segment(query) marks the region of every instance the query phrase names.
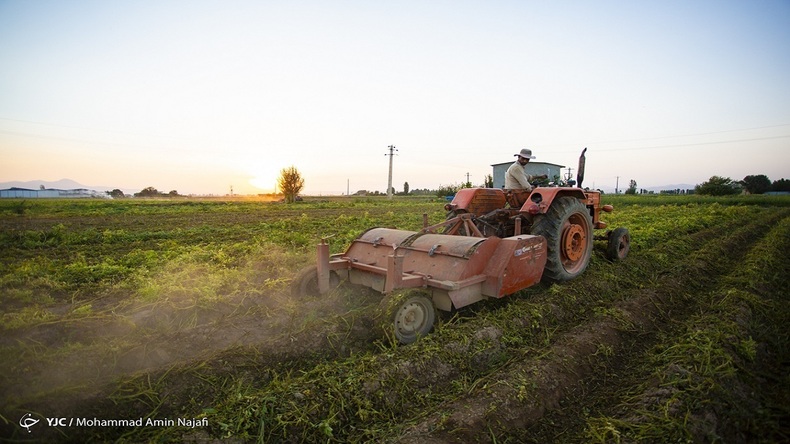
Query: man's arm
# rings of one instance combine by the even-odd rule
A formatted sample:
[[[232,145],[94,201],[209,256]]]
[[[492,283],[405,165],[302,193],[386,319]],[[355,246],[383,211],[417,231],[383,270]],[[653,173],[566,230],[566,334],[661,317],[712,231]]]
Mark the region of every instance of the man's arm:
[[[526,173],[523,168],[518,168],[516,173],[514,176],[517,181],[521,186],[523,188],[529,190],[532,188],[529,177]]]

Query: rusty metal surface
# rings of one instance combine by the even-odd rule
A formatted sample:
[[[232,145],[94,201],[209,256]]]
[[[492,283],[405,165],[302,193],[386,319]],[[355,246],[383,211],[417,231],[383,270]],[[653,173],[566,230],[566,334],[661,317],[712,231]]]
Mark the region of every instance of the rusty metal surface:
[[[498,238],[487,238],[430,234],[382,228],[377,228],[368,231],[355,240],[343,256],[354,267],[374,272],[376,268],[387,269],[389,256],[396,254],[402,258],[403,273],[426,275],[431,279],[451,281],[459,281],[476,274],[480,274],[499,240]]]
[[[541,214],[545,214],[548,210],[554,200],[562,196],[572,196],[586,202],[588,198],[583,190],[578,188],[560,187],[540,187],[534,189],[529,198],[523,205],[520,210],[521,213],[529,213],[529,208],[533,205],[538,205]]]
[[[546,241],[543,237],[524,234],[502,238],[494,236],[484,237],[474,224],[480,214],[497,218],[497,210],[506,212],[505,217],[516,215],[528,219],[535,214],[546,213],[554,200],[562,196],[571,196],[579,199],[589,208],[595,228],[606,226],[597,218],[602,210],[599,192],[585,192],[578,188],[536,188],[520,209],[508,209],[505,191],[497,189],[473,188],[459,190],[449,207],[460,211],[459,215],[442,223],[424,228],[421,232],[382,228],[369,229],[354,240],[345,253],[334,255],[327,259],[325,250],[319,250],[319,286],[324,288],[328,269],[334,271],[354,284],[363,285],[384,293],[388,293],[401,288],[425,287],[434,292],[434,299],[446,307],[451,304],[457,308],[473,303],[485,297],[503,297],[538,283],[542,277],[547,259]],[[565,257],[576,259],[582,256],[585,235],[575,224],[564,227],[563,237],[566,241],[560,246]],[[538,205],[539,212],[529,211],[530,207]],[[435,234],[439,228],[445,228],[445,234]],[[518,227],[523,222],[519,219],[513,222]]]
[[[317,246],[317,255],[318,259],[317,264],[317,281],[319,293],[324,294],[330,290],[330,274],[329,261],[330,259],[329,246],[325,239],[322,239],[320,243]]]
[[[500,208],[504,208],[506,203],[505,193],[500,189],[484,188],[466,188],[458,191],[455,196],[451,204],[454,208],[459,208],[464,209],[468,212],[477,215],[483,215]]]
[[[457,309],[486,297],[501,297],[538,283],[541,278],[546,260],[546,242],[542,236],[523,235],[506,238],[490,237],[456,236],[381,228],[375,228],[364,233],[356,239],[344,254],[333,256],[333,266],[349,268],[349,277],[352,283],[364,285],[385,293],[401,288],[426,287],[445,293]]]
[[[484,273],[489,277],[482,288],[485,295],[495,297],[502,297],[531,286],[538,283],[541,279],[547,258],[546,242],[543,236],[521,235],[502,239],[497,249],[492,256]]]

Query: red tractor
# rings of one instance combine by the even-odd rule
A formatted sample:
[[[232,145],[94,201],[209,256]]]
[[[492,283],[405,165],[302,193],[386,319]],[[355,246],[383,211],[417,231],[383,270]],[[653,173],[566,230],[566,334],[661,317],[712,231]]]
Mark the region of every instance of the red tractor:
[[[612,205],[601,205],[600,192],[573,187],[536,187],[532,191],[473,188],[460,190],[446,207],[448,215],[444,222],[429,227],[425,216],[422,231],[416,232],[385,228],[373,228],[361,234],[344,253],[329,256],[329,245],[323,240],[318,246],[318,265],[302,271],[294,281],[294,293],[325,293],[342,281],[375,289],[387,296],[387,329],[400,343],[409,343],[430,332],[435,321],[435,308],[446,311],[463,307],[488,297],[502,298],[544,280],[565,281],[579,276],[589,264],[595,240],[607,240],[606,256],[612,260],[623,260],[629,251],[630,237],[626,228],[618,228],[595,237],[593,229],[606,229],[606,224],[600,220],[601,213],[613,211]],[[579,183],[583,180],[584,153],[581,155]]]
[[[585,270],[592,254],[593,240],[608,240],[607,257],[613,260],[624,259],[628,252],[630,239],[627,229],[619,228],[594,237],[593,229],[605,229],[607,225],[600,218],[601,212],[612,212],[612,205],[601,205],[600,192],[570,187],[538,187],[530,191],[477,188],[463,189],[458,192],[452,202],[445,206],[449,213],[448,220],[438,226],[444,227],[443,234],[488,237],[494,236],[504,238],[526,234],[543,237],[546,241],[547,259],[543,277],[555,281],[563,281],[575,278]]]

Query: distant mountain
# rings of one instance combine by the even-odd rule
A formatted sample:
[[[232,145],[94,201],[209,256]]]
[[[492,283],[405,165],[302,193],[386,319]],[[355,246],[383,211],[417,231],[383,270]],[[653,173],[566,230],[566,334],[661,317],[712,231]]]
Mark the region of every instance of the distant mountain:
[[[89,186],[81,184],[73,180],[64,178],[57,181],[46,181],[42,180],[24,181],[18,181],[4,182],[0,183],[0,189],[17,188],[21,188],[37,190],[41,188],[41,186],[48,189],[59,189],[63,190],[78,189],[88,189],[101,192],[106,191],[110,191],[114,189],[113,187],[101,186]],[[127,192],[129,191],[121,189],[122,191]]]

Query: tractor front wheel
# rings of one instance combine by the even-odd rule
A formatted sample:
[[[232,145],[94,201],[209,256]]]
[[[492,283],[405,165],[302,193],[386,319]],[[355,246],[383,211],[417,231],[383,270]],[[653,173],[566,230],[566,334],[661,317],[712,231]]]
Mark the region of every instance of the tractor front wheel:
[[[531,234],[545,236],[547,243],[547,261],[543,277],[549,280],[558,281],[566,281],[574,278],[583,273],[589,263],[593,247],[593,233],[592,218],[587,207],[577,198],[570,196],[563,196],[553,201],[547,213],[538,217],[532,227]]]
[[[630,249],[630,234],[626,228],[620,227],[609,233],[607,245],[606,256],[610,261],[619,261],[625,259]]]

